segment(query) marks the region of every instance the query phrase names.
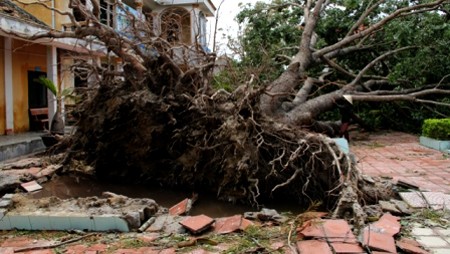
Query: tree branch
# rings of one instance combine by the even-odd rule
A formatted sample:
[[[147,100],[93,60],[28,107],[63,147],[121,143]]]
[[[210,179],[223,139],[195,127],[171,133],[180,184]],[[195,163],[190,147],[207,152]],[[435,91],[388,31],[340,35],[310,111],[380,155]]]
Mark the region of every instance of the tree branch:
[[[445,95],[450,94],[450,90],[438,89],[434,88],[432,89],[428,89],[416,92],[399,94],[376,95],[373,93],[363,94],[365,93],[358,93],[352,94],[352,99],[356,101],[363,101],[367,102],[370,101],[374,102],[393,101],[408,101],[415,102],[432,103],[431,101],[418,99],[421,97],[432,95]],[[448,105],[445,103],[436,102],[432,104],[441,105]]]
[[[314,84],[318,81],[310,77],[308,77],[305,81],[301,89],[299,89],[299,90],[295,97],[293,101],[293,104],[296,106],[306,101],[314,85]]]
[[[363,23],[366,17],[377,7],[386,0],[379,0],[378,2],[371,6],[361,15],[357,21],[351,28],[348,32],[345,37],[347,37],[353,34],[357,28],[359,28]]]
[[[414,48],[417,48],[417,46],[407,46],[405,47],[404,47],[389,51],[381,55],[373,60],[362,69],[352,82],[348,84],[349,87],[353,87],[354,86],[362,79],[363,75],[377,63],[387,57],[394,54],[398,53],[398,52]]]

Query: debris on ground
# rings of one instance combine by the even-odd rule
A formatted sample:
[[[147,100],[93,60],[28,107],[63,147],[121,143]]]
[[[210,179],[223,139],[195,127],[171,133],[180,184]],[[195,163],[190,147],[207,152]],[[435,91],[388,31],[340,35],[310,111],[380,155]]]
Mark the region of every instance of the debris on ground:
[[[21,185],[27,182],[31,182],[36,181],[37,184],[41,184],[49,180],[54,174],[62,169],[62,165],[58,164],[50,164],[44,163],[44,158],[36,158],[28,158],[8,163],[2,165],[0,171],[0,192],[9,192],[13,191],[17,188],[21,187]]]
[[[40,186],[36,181],[31,181],[29,182],[23,183],[22,182],[21,187],[24,189],[28,192],[33,192],[39,190],[43,189],[42,188],[41,184]]]
[[[288,217],[280,215],[276,210],[272,209],[263,208],[260,212],[248,212],[243,215],[247,219],[257,220],[264,221],[270,221],[275,222],[281,224],[287,221]]]
[[[80,206],[83,211],[87,207],[103,210],[98,214],[108,214],[108,209],[104,210],[104,204],[110,205],[125,222],[131,232],[118,234],[102,233],[86,234],[83,230],[96,231],[94,227],[78,230],[85,238],[77,240],[80,235],[63,237],[59,240],[36,247],[54,249],[70,249],[72,245],[63,246],[67,241],[75,240],[79,249],[120,253],[127,249],[133,249],[150,253],[174,253],[180,251],[188,253],[221,253],[225,250],[230,253],[299,253],[378,253],[384,252],[397,253],[429,253],[422,246],[435,250],[446,249],[450,244],[445,241],[448,234],[449,217],[446,213],[449,195],[444,193],[423,191],[403,185],[398,196],[403,200],[391,199],[380,200],[375,204],[363,206],[361,210],[365,217],[364,227],[359,229],[353,220],[334,219],[330,213],[307,211],[296,216],[281,214],[276,210],[264,208],[257,212],[252,212],[219,218],[212,218],[205,215],[187,216],[197,196],[185,199],[168,209],[160,207],[156,204],[149,210],[133,207],[130,200],[134,200],[138,205],[147,204],[146,201],[140,201],[110,192],[105,192],[101,198],[95,197],[80,199],[73,199],[72,203]],[[25,212],[52,207],[71,212],[77,210],[64,205],[59,205],[60,200],[53,198],[41,199],[28,203],[26,194],[6,194],[0,201],[0,217],[4,220],[9,214],[17,215],[9,209],[21,209]],[[39,184],[39,177],[50,176],[62,167],[58,165],[48,165],[44,167],[32,167],[19,170],[11,168],[0,171],[15,174],[20,184],[27,180]],[[18,246],[13,248],[15,252],[35,248],[36,244],[25,246]],[[364,177],[365,183],[378,182],[376,178]],[[8,240],[0,246],[0,252],[8,245],[15,245]],[[95,247],[87,247],[86,242],[99,242]],[[128,213],[122,210],[116,210],[121,206],[128,207]],[[436,238],[434,243],[439,245],[431,245],[431,238]],[[31,165],[27,162],[20,165]],[[402,216],[401,218],[392,215]]]
[[[187,218],[180,222],[180,224],[194,234],[197,234],[204,231],[210,227],[211,227],[215,220],[207,216],[202,214],[203,215],[193,216],[188,216]]]

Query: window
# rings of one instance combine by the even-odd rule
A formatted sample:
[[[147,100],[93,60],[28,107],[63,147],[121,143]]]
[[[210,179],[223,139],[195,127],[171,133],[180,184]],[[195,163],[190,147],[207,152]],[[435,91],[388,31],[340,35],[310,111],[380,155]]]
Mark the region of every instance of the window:
[[[162,37],[166,39],[169,42],[174,44],[178,43],[191,44],[191,24],[190,13],[186,9],[180,8],[169,8],[161,14],[161,25]]]

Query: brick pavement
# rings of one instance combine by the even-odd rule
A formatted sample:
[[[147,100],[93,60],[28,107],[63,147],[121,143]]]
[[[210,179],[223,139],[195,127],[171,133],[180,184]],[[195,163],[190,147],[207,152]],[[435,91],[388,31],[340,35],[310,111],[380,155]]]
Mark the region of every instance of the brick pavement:
[[[444,153],[419,145],[419,137],[409,134],[397,132],[385,132],[383,133],[355,133],[351,138],[350,149],[355,155],[358,162],[358,166],[361,171],[372,176],[377,176],[392,177],[394,181],[401,179],[407,182],[415,184],[423,190],[435,191],[439,192],[450,193],[450,156]]]
[[[419,137],[409,134],[397,132],[386,132],[384,133],[358,133],[354,134],[350,147],[351,152],[355,154],[358,164],[359,169],[366,174],[373,176],[392,177],[394,181],[402,180],[417,186],[422,190],[426,190],[450,194],[450,155],[425,147],[419,144]],[[419,243],[433,254],[445,254],[450,253],[450,233],[449,229],[435,228],[430,228],[419,225],[412,230],[411,234]]]

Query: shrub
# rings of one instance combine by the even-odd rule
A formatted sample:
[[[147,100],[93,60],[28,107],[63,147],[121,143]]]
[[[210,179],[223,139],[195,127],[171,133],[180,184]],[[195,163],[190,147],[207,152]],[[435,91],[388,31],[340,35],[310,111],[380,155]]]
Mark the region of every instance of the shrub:
[[[449,140],[450,138],[450,118],[446,118],[444,119],[426,119],[422,127],[422,135],[430,138],[442,140]]]

